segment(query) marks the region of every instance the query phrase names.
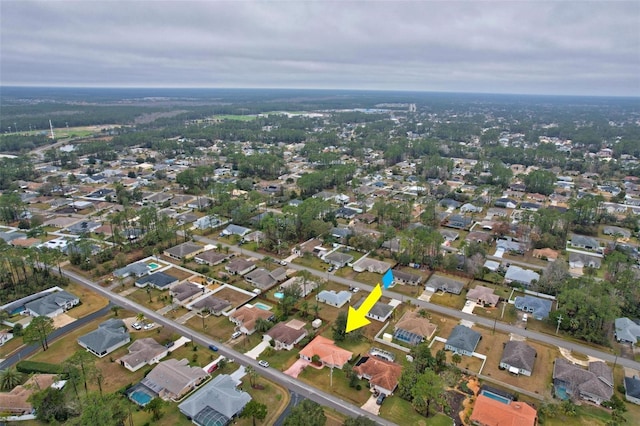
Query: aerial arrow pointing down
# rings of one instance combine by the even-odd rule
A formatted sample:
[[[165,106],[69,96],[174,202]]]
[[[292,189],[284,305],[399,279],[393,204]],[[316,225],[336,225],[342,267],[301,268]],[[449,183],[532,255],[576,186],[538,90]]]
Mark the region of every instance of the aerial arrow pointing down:
[[[347,333],[353,331],[370,323],[366,316],[376,303],[382,296],[382,290],[379,283],[366,298],[356,311],[351,305],[349,308],[345,332]],[[389,287],[393,281],[393,274],[391,270],[388,270],[382,278],[382,282],[386,290]]]
[[[351,305],[348,312],[347,323],[345,331],[347,333],[369,324],[370,322],[366,317],[367,314],[373,307],[383,294],[379,283],[366,298],[356,311]]]

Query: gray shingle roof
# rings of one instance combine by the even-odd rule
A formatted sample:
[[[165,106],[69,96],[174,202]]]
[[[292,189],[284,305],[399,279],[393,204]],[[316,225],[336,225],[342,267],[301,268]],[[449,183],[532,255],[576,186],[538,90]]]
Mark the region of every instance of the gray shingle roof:
[[[56,292],[49,293],[43,297],[32,301],[25,304],[25,308],[36,313],[40,316],[46,316],[58,310],[63,307],[68,303],[79,299],[78,297],[65,291],[58,291]]]
[[[502,356],[501,363],[531,372],[533,369],[537,353],[535,349],[524,342],[518,341],[510,341],[505,344]]]
[[[78,338],[78,341],[83,343],[88,348],[94,352],[100,354],[104,352],[115,345],[119,342],[128,341],[130,336],[123,321],[112,318],[100,324],[97,329],[85,335]]]
[[[163,288],[173,283],[178,281],[178,279],[174,277],[163,272],[156,272],[156,273],[144,276],[136,280],[136,284],[142,285],[151,284],[158,288]]]
[[[530,295],[523,296],[519,296],[515,298],[515,305],[516,309],[517,309],[532,313],[533,317],[538,320],[543,320],[541,319],[547,318],[551,310],[552,305],[552,301],[547,299],[538,298]]]
[[[626,391],[626,395],[636,398],[640,398],[640,379],[637,377],[624,377],[624,383]]]
[[[618,341],[637,342],[640,338],[640,325],[634,322],[628,318],[615,318],[615,331],[616,337]]]
[[[462,325],[457,325],[452,331],[448,339],[447,340],[446,344],[454,348],[460,349],[469,352],[474,352],[481,337],[481,334],[469,328]]]
[[[240,391],[236,388],[236,384],[229,375],[223,374],[216,377],[179,405],[180,411],[188,417],[195,418],[202,411],[208,408],[221,414],[230,419],[240,412],[251,399],[251,396],[247,392]]]
[[[116,269],[113,273],[114,276],[119,277],[126,277],[130,275],[141,276],[148,273],[151,269],[146,263],[142,262],[136,262],[119,269]]]

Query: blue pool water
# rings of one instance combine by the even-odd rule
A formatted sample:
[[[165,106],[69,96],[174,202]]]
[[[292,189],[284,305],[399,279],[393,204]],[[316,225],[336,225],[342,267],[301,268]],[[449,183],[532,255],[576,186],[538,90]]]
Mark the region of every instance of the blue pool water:
[[[271,311],[271,307],[267,305],[260,302],[256,302],[255,304],[254,302],[254,306],[260,309],[269,311],[270,309]]]
[[[493,393],[486,390],[482,390],[481,394],[489,398],[493,399],[497,401],[506,404],[510,404],[511,400],[502,396]]]
[[[284,296],[285,295],[281,292],[277,292],[273,294],[276,299],[282,299]]]
[[[148,265],[151,269],[152,271],[157,269],[161,266],[156,263],[149,263]]]
[[[135,391],[129,395],[131,399],[141,406],[144,406],[150,402],[153,397],[147,393],[139,390]]]
[[[555,389],[555,396],[562,400],[567,400],[570,398],[569,397],[564,386],[556,386]]]

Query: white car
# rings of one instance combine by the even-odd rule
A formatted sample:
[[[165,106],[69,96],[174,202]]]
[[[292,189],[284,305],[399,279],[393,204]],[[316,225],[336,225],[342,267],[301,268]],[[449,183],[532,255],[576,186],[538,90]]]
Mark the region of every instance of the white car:
[[[235,331],[231,336],[232,339],[235,339],[241,336],[242,334],[243,333],[239,331]]]
[[[152,329],[155,325],[154,323],[147,323],[149,324],[145,324],[143,328],[144,330],[148,330]]]
[[[133,323],[131,327],[136,330],[141,330],[142,328],[142,326],[138,323]]]
[[[258,364],[263,367],[267,368],[269,367],[269,363],[268,362],[264,360],[260,360],[259,362],[258,360]]]
[[[354,293],[356,293],[360,291],[359,287],[354,287],[352,291]]]

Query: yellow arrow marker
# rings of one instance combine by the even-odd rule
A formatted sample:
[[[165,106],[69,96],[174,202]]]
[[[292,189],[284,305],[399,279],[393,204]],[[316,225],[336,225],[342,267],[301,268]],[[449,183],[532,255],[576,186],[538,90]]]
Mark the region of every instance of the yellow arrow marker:
[[[356,311],[351,305],[349,308],[346,328],[345,332],[350,332],[364,326],[368,325],[370,322],[366,317],[367,313],[372,309],[375,304],[382,296],[382,291],[379,283],[366,298]]]

